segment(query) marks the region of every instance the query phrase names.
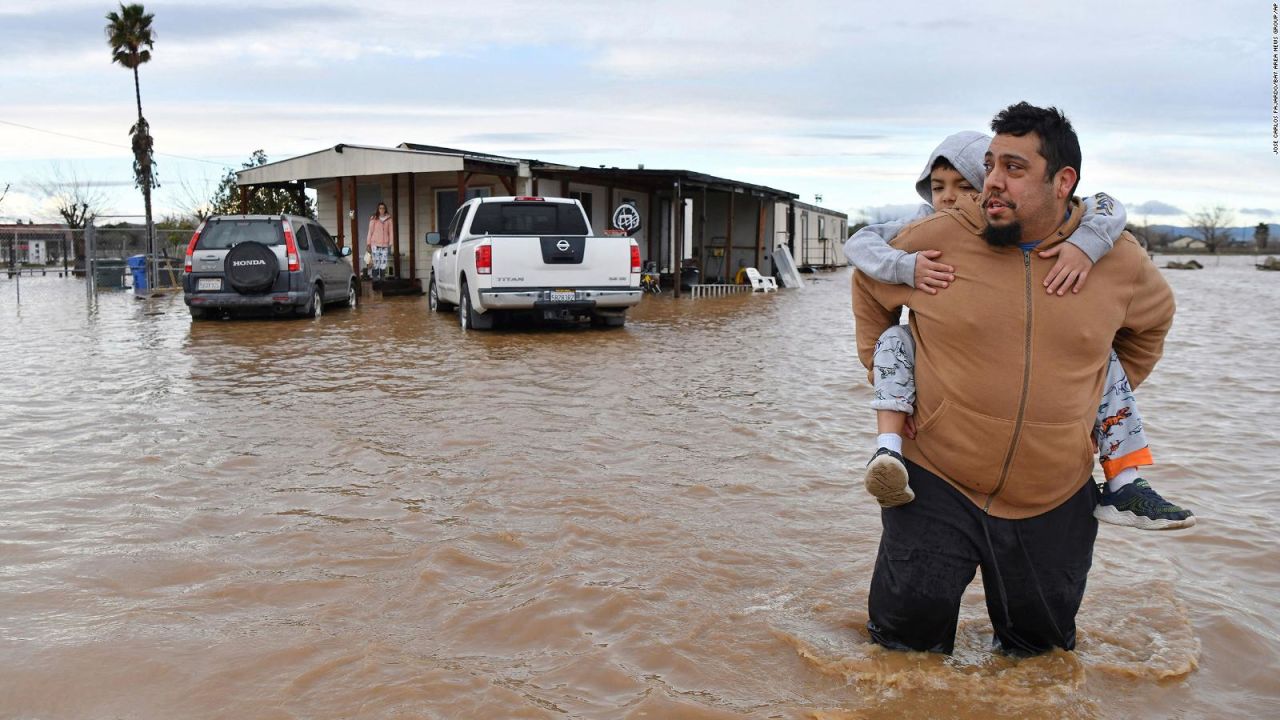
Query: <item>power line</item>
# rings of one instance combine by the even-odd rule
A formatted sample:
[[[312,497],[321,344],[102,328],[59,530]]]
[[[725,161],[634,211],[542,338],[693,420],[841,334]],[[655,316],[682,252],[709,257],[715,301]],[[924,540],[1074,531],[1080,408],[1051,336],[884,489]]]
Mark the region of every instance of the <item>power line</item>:
[[[68,138],[115,148],[128,150],[132,152],[132,148],[123,145],[64,133],[30,126],[6,120],[0,119],[0,123],[33,131]],[[213,161],[157,151],[153,154],[174,158],[216,165],[222,167],[227,167],[228,163],[221,163]]]

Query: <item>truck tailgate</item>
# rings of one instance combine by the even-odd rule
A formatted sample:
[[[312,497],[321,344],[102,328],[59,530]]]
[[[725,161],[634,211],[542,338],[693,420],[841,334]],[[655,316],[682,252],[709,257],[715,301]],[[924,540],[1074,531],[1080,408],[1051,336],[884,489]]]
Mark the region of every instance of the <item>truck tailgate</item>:
[[[631,240],[625,237],[537,236],[492,236],[492,280],[494,288],[586,288],[629,287],[638,283],[638,276],[631,273]]]

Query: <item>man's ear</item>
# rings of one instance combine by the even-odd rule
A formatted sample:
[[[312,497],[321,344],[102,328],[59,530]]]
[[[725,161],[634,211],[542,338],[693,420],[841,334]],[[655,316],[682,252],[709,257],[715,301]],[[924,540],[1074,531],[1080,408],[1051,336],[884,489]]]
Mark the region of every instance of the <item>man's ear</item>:
[[[1073,168],[1068,166],[1063,168],[1055,175],[1054,182],[1055,197],[1060,200],[1069,200],[1073,189],[1078,181],[1078,172]]]

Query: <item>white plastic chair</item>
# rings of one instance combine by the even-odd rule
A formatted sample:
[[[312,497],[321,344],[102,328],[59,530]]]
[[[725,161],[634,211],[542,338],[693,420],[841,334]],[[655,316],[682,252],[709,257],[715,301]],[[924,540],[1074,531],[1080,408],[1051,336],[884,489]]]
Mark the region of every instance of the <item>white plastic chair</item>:
[[[745,271],[747,278],[752,286],[754,292],[775,292],[777,289],[776,279],[771,276],[767,277],[761,275],[757,269],[753,267],[747,267]]]

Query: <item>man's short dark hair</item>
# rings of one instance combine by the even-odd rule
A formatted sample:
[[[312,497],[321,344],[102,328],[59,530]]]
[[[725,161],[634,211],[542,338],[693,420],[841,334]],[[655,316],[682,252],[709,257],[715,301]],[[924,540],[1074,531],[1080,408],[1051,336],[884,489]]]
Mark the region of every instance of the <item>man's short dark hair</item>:
[[[1077,135],[1067,117],[1055,107],[1040,108],[1023,101],[1008,107],[998,113],[991,122],[992,132],[1020,137],[1034,131],[1040,139],[1039,153],[1047,160],[1045,181],[1049,182],[1064,166],[1076,169],[1077,179],[1071,190],[1072,195],[1079,183],[1081,166],[1081,152]]]

